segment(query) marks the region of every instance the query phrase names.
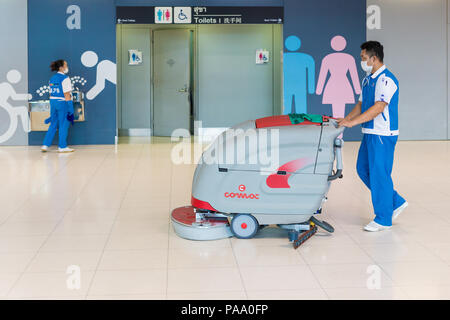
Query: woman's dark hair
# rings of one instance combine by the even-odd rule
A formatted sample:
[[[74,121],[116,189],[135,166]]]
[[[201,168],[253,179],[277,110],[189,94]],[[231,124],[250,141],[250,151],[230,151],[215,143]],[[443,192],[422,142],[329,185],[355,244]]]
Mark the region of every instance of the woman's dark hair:
[[[58,71],[60,67],[64,66],[65,60],[61,59],[59,60],[53,61],[50,66],[52,72],[53,71]]]
[[[369,56],[370,57],[375,56],[381,61],[379,62],[383,62],[384,56],[383,47],[380,42],[376,41],[367,41],[360,46],[361,50],[366,50],[366,52]]]

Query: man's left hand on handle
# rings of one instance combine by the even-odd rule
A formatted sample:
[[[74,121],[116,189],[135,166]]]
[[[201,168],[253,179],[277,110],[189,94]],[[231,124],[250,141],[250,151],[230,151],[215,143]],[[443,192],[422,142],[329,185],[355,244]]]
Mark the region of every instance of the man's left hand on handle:
[[[338,122],[340,127],[345,127],[350,128],[354,126],[355,126],[355,125],[354,121],[350,120],[342,119],[344,120],[342,120]]]

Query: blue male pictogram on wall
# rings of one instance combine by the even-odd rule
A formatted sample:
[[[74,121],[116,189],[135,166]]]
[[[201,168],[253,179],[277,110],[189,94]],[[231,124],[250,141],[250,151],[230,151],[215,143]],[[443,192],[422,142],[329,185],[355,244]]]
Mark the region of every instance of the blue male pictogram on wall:
[[[315,94],[315,63],[313,57],[305,53],[297,52],[301,46],[301,40],[297,36],[291,35],[285,39],[285,48],[290,52],[285,52],[283,55],[284,89],[284,113],[307,113],[307,94]]]

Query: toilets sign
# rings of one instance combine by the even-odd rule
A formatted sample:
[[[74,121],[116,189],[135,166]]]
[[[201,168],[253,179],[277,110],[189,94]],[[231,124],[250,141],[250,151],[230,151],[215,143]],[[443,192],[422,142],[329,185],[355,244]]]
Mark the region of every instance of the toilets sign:
[[[183,7],[132,7],[118,6],[116,10],[117,24],[283,24],[283,7],[227,7],[205,6]]]

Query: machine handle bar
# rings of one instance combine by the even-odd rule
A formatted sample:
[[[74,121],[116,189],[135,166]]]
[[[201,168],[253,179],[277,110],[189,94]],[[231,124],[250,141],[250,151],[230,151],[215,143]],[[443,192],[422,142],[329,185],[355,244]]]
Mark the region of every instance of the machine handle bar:
[[[342,178],[343,164],[342,156],[342,152],[343,140],[339,138],[338,137],[335,141],[334,146],[335,155],[336,163],[336,172],[328,177],[328,181],[332,181],[337,179],[338,178]]]

